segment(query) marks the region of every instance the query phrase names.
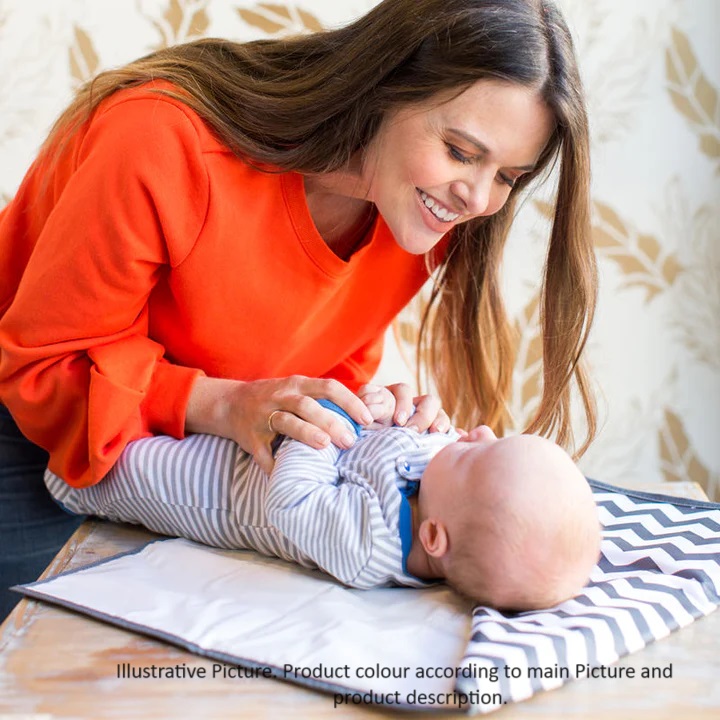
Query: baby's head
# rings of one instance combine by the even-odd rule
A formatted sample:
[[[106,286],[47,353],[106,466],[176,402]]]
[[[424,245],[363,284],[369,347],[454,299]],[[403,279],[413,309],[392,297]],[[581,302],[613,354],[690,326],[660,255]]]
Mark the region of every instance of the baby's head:
[[[452,587],[475,601],[501,609],[526,610],[549,607],[573,596],[581,590],[599,556],[600,526],[592,493],[584,477],[567,453],[554,443],[538,436],[521,435],[498,439],[487,426],[473,429],[466,438],[441,450],[428,465],[422,478],[418,500],[417,536],[414,545],[415,562],[422,555],[431,575],[444,577]]]

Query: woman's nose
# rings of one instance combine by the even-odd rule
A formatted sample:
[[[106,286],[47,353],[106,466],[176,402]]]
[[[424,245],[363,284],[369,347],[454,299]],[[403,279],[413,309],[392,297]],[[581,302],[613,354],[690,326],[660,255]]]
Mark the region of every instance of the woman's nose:
[[[452,193],[458,198],[464,209],[463,213],[468,215],[479,216],[486,214],[490,204],[492,183],[492,179],[487,178],[485,172],[462,181],[455,183],[451,186]]]

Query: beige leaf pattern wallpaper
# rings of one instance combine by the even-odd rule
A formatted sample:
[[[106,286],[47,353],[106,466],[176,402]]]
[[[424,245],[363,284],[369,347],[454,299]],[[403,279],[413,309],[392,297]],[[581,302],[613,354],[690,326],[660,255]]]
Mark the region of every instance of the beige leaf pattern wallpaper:
[[[270,36],[288,34],[296,34],[300,32],[310,32],[322,29],[322,23],[311,13],[297,5],[289,5],[266,3],[259,3],[250,8],[238,8],[237,11],[241,18],[249,25]]]
[[[74,26],[74,41],[69,50],[70,73],[78,86],[90,79],[98,72],[99,64],[99,60],[94,48],[91,37],[80,27]]]
[[[699,136],[701,151],[715,162],[720,172],[720,101],[717,89],[705,74],[693,51],[692,45],[687,35],[677,28],[672,28],[672,41],[666,52],[666,61],[668,88],[673,104]]]
[[[585,474],[610,483],[638,485],[659,481],[699,483],[710,496],[720,501],[720,48],[716,40],[720,19],[719,0],[560,0],[574,35],[588,96],[593,150],[593,236],[598,255],[601,283],[597,317],[587,352],[600,406],[600,434],[580,463]],[[25,0],[0,0],[0,208],[10,200],[51,124],[78,86],[96,73],[165,46],[206,36],[223,36],[237,41],[309,32],[347,22],[375,4],[374,0],[314,0],[262,2],[231,0],[65,0],[61,3],[29,3]],[[552,195],[551,183],[520,208],[503,265],[507,302],[517,334],[517,357],[510,407],[515,431],[520,431],[532,420],[542,390],[541,345],[538,322],[539,268],[543,264]],[[405,309],[387,333],[386,351],[376,380],[415,382],[415,344],[427,292]]]
[[[523,428],[529,424],[538,408],[542,387],[542,340],[539,323],[539,294],[534,294],[515,319],[516,345],[516,369],[513,375],[511,410],[511,417],[515,428]]]
[[[152,9],[143,11],[143,14],[156,30],[158,34],[158,41],[153,49],[158,49],[179,43],[186,42],[203,37],[206,33],[208,26],[208,18],[206,10],[209,0],[170,0],[159,17]]]
[[[622,220],[611,206],[595,201],[593,229],[594,241],[598,255],[616,263],[624,278],[619,288],[639,287],[644,288],[646,302],[651,301],[657,294],[667,291],[675,281],[681,269],[673,253],[668,253],[655,236],[641,233]]]

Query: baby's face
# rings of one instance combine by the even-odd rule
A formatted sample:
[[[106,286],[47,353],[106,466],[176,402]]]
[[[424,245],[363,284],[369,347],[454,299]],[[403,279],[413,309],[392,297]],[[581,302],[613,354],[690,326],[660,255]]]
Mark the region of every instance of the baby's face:
[[[421,512],[426,517],[431,514],[455,515],[456,501],[458,497],[467,496],[469,488],[468,483],[483,482],[485,473],[477,474],[477,468],[486,465],[486,460],[491,460],[491,456],[496,453],[490,451],[498,444],[502,444],[508,439],[498,439],[490,427],[483,425],[473,429],[466,436],[442,449],[431,461],[423,474],[420,489],[419,501]]]

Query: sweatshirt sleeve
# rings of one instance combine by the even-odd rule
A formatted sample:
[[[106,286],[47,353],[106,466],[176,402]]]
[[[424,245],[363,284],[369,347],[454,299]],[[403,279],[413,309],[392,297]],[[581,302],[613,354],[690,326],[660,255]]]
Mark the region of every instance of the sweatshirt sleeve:
[[[53,203],[26,263],[15,295],[0,321],[0,397],[25,435],[50,453],[50,469],[78,488],[96,483],[107,473],[128,441],[155,433],[183,437],[187,399],[200,370],[175,365],[164,358],[164,348],[148,337],[148,299],[159,278],[181,263],[193,248],[204,222],[209,196],[208,180],[198,132],[188,113],[175,104],[147,94],[99,108],[73,154],[72,166],[59,185],[57,168],[46,178],[52,159],[35,165],[15,199],[26,214],[43,203],[43,192],[53,193]]]

